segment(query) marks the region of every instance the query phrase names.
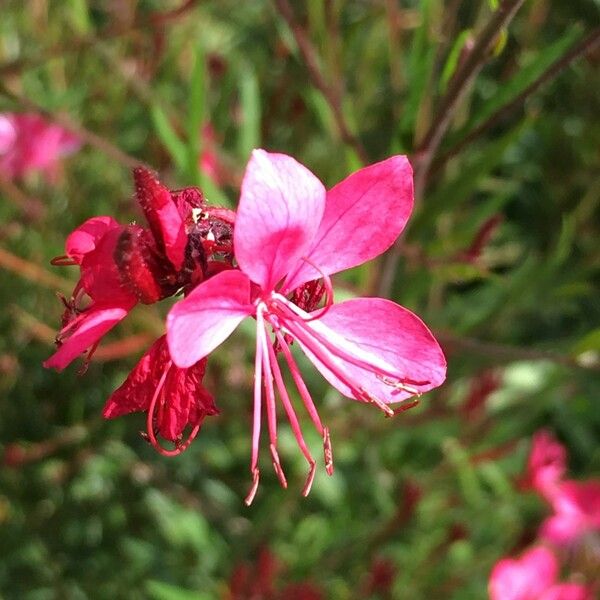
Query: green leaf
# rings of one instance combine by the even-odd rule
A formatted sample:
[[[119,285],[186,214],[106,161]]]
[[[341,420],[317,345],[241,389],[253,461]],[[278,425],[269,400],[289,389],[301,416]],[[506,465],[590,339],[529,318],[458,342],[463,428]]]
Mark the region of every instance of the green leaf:
[[[174,163],[179,171],[184,172],[187,164],[187,149],[185,144],[178,136],[172,127],[166,114],[162,108],[155,103],[151,108],[151,116],[153,125],[156,133],[163,144],[168,151]]]
[[[499,109],[513,100],[541,75],[551,64],[562,56],[569,46],[582,35],[579,27],[575,26],[568,29],[558,40],[538,54],[531,63],[518,70],[516,75],[509,81],[498,86],[496,93],[481,107],[469,121],[464,130],[468,131],[474,129],[487,119]]]
[[[440,79],[440,93],[444,92],[450,79],[455,72],[457,67],[459,58],[465,44],[471,35],[471,30],[468,29],[461,32],[454,43],[444,66]]]
[[[257,78],[255,72],[249,65],[245,65],[240,77],[240,100],[242,111],[242,120],[238,136],[237,143],[238,155],[246,161],[254,148],[260,147],[260,129],[261,117],[260,92]]]
[[[196,184],[200,184],[200,175],[198,163],[201,150],[201,130],[205,117],[205,101],[206,71],[204,50],[202,44],[198,43],[196,47],[196,51],[190,83],[190,89],[188,107],[187,130],[187,138],[188,142],[187,153],[187,168],[188,174],[192,182]]]
[[[191,591],[155,580],[149,580],[146,584],[146,590],[153,600],[209,600],[214,597],[204,592]]]

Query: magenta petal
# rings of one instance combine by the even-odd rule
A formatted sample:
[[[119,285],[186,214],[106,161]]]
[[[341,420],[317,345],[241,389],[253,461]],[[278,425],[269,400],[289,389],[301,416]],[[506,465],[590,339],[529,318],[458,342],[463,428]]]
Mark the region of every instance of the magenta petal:
[[[109,216],[100,216],[89,219],[71,233],[66,240],[65,247],[66,254],[80,263],[84,255],[93,251],[108,231],[121,227],[117,221]]]
[[[235,270],[228,270],[214,276],[197,287],[183,300],[174,305],[167,318],[167,337],[170,353],[174,363],[181,368],[189,367],[206,356],[226,339],[246,316],[253,314],[254,308],[250,301],[250,282],[244,274]]]
[[[401,233],[412,211],[414,199],[412,169],[406,156],[395,156],[381,162],[371,165],[352,174],[327,192],[325,212],[308,257],[324,274],[332,274],[359,265],[379,255],[391,246]],[[286,289],[290,290],[307,281],[321,277],[320,273],[305,262],[291,279],[286,282]]]
[[[140,167],[134,170],[134,177],[136,185],[136,195],[139,203],[143,210],[157,242],[164,244],[164,249],[169,260],[178,271],[182,267],[187,239],[184,223],[176,204],[172,199],[171,194],[168,189],[161,184],[150,170]]]
[[[235,255],[241,269],[251,280],[267,290],[271,290],[275,285],[309,250],[323,214],[325,203],[325,189],[319,180],[305,167],[287,155],[269,153],[263,150],[254,150],[247,166],[242,185],[234,235]]]
[[[52,356],[43,363],[46,368],[63,369],[88,348],[97,342],[113,327],[128,314],[131,307],[105,307],[92,307],[74,330],[72,334],[58,349]]]
[[[535,547],[527,552],[519,559],[502,559],[495,565],[490,576],[489,589],[491,600],[530,600],[539,599],[548,588],[553,585],[558,575],[559,568],[557,559],[551,551],[544,547]]]
[[[388,300],[377,298],[356,298],[332,306],[321,319],[313,322],[316,331],[330,329],[330,336],[341,336],[346,342],[338,346],[356,355],[360,352],[371,354],[382,366],[389,365],[406,384],[422,393],[441,385],[446,375],[446,361],[440,346],[423,322],[415,315],[406,309]],[[379,379],[372,373],[345,360],[337,359],[354,382],[372,395],[387,403],[397,402],[414,395],[409,391],[395,389]],[[309,357],[327,380],[343,394],[352,398],[352,393],[323,363],[307,351]]]

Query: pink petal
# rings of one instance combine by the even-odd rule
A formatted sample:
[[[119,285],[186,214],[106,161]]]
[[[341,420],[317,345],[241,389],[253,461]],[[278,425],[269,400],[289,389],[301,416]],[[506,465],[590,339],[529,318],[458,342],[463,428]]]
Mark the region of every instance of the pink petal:
[[[93,251],[97,246],[108,231],[122,228],[116,220],[109,216],[100,216],[89,219],[73,231],[67,238],[65,245],[65,250],[66,254],[80,263],[84,255]]]
[[[319,180],[305,167],[287,155],[269,153],[263,150],[254,150],[244,175],[234,234],[234,246],[236,258],[242,271],[248,275],[251,280],[270,291],[310,248],[322,217],[325,205],[325,189]]]
[[[176,204],[172,199],[169,190],[161,184],[150,170],[140,167],[134,170],[137,199],[144,212],[156,240],[158,244],[164,244],[166,254],[175,269],[179,270],[183,263],[187,238],[185,231],[185,225]]]
[[[535,434],[532,443],[530,454],[528,460],[528,477],[534,489],[545,495],[552,493],[553,487],[559,483],[566,471],[566,452],[565,448],[549,431],[541,430]]]
[[[538,600],[541,594],[553,585],[558,575],[558,562],[553,553],[545,547],[536,547],[525,553],[521,559],[502,559],[495,565],[490,576],[489,589],[491,600]]]
[[[352,174],[327,192],[325,212],[308,257],[324,274],[332,274],[359,265],[377,256],[389,248],[402,232],[413,208],[413,187],[412,168],[406,156],[396,156],[364,168]],[[320,273],[304,262],[295,275],[286,282],[286,289],[290,290],[307,281],[322,277]]]
[[[128,314],[131,307],[104,307],[92,307],[71,335],[58,349],[52,356],[43,363],[46,368],[63,369],[88,348],[97,342],[113,327]]]
[[[197,287],[183,300],[174,305],[167,318],[167,339],[171,356],[175,364],[182,368],[189,367],[206,356],[226,339],[245,317],[254,313],[254,308],[250,301],[250,283],[246,275],[237,270],[228,270],[214,276]]]
[[[446,375],[446,360],[439,345],[429,330],[418,317],[406,309],[388,300],[377,298],[356,298],[332,306],[321,319],[311,322],[316,331],[322,330],[325,335],[328,328],[330,337],[339,336],[345,340],[336,344],[341,348],[345,348],[351,353],[365,352],[370,354],[386,368],[389,364],[408,384],[422,393],[441,385]],[[386,403],[397,402],[414,395],[410,392],[395,390],[367,371],[344,360],[342,366],[355,383]],[[332,374],[330,370],[307,351],[309,357],[327,380],[343,394],[352,398],[351,390]]]

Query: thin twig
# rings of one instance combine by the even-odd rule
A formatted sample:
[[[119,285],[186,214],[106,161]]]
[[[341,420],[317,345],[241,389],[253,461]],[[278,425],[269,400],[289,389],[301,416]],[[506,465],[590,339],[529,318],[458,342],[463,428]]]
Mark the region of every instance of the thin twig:
[[[366,151],[359,138],[352,133],[343,113],[342,102],[335,88],[327,83],[319,65],[318,55],[303,27],[296,21],[292,7],[287,0],[275,0],[275,4],[280,14],[290,28],[314,85],[321,91],[331,110],[341,137],[342,141],[352,147],[362,162],[366,164],[370,161]]]
[[[498,109],[489,118],[474,129],[434,163],[432,169],[436,171],[443,167],[445,163],[461,151],[474,140],[495,126],[514,111],[524,104],[526,100],[542,86],[555,78],[572,63],[586,54],[594,51],[600,42],[600,28],[597,28],[582,40],[575,44],[561,57],[557,60],[533,82],[511,101]]]
[[[44,217],[46,212],[45,205],[38,199],[30,196],[23,191],[9,179],[0,172],[0,190],[10,202],[20,210],[25,218],[31,221],[37,221]]]
[[[475,40],[472,50],[468,53],[465,60],[458,68],[437,110],[436,117],[424,137],[417,150],[415,158],[415,198],[419,201],[423,192],[432,160],[461,100],[464,96],[472,82],[491,56],[491,49],[500,32],[509,24],[525,0],[504,0],[493,14],[486,26]]]
[[[40,284],[51,289],[59,290],[66,294],[70,294],[74,286],[73,282],[53,274],[37,264],[21,258],[0,247],[0,267],[22,278],[39,285]]]

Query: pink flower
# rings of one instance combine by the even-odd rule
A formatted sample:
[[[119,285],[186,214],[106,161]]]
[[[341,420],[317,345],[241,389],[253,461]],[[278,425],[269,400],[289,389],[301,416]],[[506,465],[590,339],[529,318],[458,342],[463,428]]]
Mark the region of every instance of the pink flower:
[[[388,249],[403,229],[413,207],[412,170],[405,156],[397,156],[355,172],[328,192],[311,172],[289,156],[254,150],[244,176],[234,232],[234,251],[239,270],[224,271],[199,285],[186,298],[174,306],[167,319],[167,338],[174,363],[184,369],[210,354],[247,317],[256,318],[256,349],[251,469],[253,484],[245,502],[252,503],[259,481],[258,457],[264,382],[267,419],[273,465],[283,487],[287,485],[277,451],[277,431],[275,397],[276,388],[300,448],[310,467],[303,493],[308,494],[313,481],[316,463],[305,444],[297,417],[284,384],[276,353],[280,351],[290,370],[303,403],[323,439],[326,469],[330,475],[333,469],[329,430],[323,426],[288,344],[294,339],[324,377],[346,397],[379,407],[388,416],[395,414],[389,404],[403,401],[440,385],[445,379],[446,365],[444,355],[432,334],[417,316],[389,300],[377,298],[358,298],[332,305],[330,275],[366,262]],[[314,310],[325,289],[329,293],[326,308]],[[316,287],[310,281],[323,277],[325,286]]]
[[[22,177],[32,171],[40,171],[48,178],[52,178],[56,175],[58,163],[60,158],[76,151],[81,145],[79,138],[59,125],[46,121],[41,115],[32,113],[5,113],[0,115],[0,172],[11,179]]]
[[[529,550],[519,559],[506,558],[499,561],[494,567],[490,576],[489,591],[491,600],[592,600],[591,594],[587,588],[581,585],[569,583],[556,584],[559,573],[559,567],[557,559],[549,549],[539,546]]]
[[[580,482],[571,480],[564,480],[546,494],[546,498],[554,510],[554,514],[545,520],[542,524],[540,533],[543,538],[560,546],[569,545],[575,542],[589,532],[600,531],[600,480],[592,480]]]
[[[213,398],[202,385],[207,360],[203,359],[188,368],[179,368],[172,364],[164,335],[151,346],[131,372],[124,383],[111,395],[104,407],[103,416],[108,419],[115,418],[132,412],[141,411],[147,412],[147,433],[149,441],[163,455],[176,455],[186,449],[199,431],[205,417],[218,414]],[[177,444],[176,450],[166,450],[157,442],[156,434]],[[193,429],[185,442],[181,442],[184,430],[188,425]]]
[[[552,433],[546,430],[541,430],[534,435],[533,439],[527,467],[528,483],[536,490],[542,494],[551,490],[560,482],[566,471],[566,451],[563,445],[559,443]]]

